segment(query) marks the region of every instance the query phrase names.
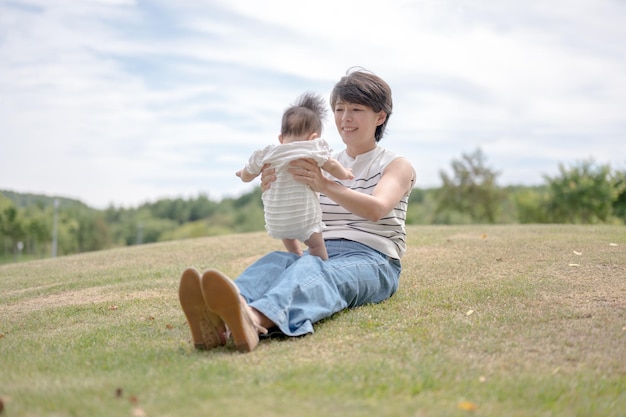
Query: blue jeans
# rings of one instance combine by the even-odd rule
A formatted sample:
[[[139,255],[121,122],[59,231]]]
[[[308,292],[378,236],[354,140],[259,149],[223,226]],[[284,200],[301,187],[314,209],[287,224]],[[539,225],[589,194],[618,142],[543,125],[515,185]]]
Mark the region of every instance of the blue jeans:
[[[242,295],[250,305],[268,317],[287,336],[297,336],[314,332],[312,324],[346,308],[384,301],[397,291],[401,269],[400,261],[389,257],[365,245],[350,240],[326,240],[326,246],[330,258],[325,262],[318,257],[306,254],[302,257],[286,252],[271,252],[247,268],[235,281]]]

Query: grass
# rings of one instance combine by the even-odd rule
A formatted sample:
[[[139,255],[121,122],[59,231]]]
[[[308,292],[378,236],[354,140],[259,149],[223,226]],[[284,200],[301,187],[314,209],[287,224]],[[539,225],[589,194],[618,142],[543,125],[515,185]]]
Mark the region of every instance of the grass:
[[[261,232],[148,245],[0,266],[0,395],[6,416],[286,416],[608,416],[622,416],[626,407],[626,234],[623,226],[506,226],[410,226],[409,243],[399,292],[384,303],[344,311],[316,325],[314,334],[300,338],[264,340],[252,354],[238,354],[230,346],[203,353],[192,349],[188,329],[177,299],[177,281],[184,267],[217,268],[234,277],[261,254],[282,246]]]

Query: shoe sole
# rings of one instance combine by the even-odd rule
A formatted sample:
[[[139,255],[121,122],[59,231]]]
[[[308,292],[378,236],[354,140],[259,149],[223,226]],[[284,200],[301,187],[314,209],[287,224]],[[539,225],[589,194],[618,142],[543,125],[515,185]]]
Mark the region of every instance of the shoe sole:
[[[202,295],[201,282],[201,278],[199,272],[192,268],[188,268],[183,273],[180,280],[179,291],[179,300],[191,331],[194,347],[200,350],[207,350],[225,344],[225,336],[226,331],[224,323],[220,317],[210,310]]]
[[[250,352],[256,348],[259,342],[259,337],[256,329],[245,309],[247,307],[241,302],[239,290],[232,280],[216,270],[208,270],[202,275],[201,284],[204,297],[210,309],[222,318],[230,331],[234,341],[236,349],[241,352]]]

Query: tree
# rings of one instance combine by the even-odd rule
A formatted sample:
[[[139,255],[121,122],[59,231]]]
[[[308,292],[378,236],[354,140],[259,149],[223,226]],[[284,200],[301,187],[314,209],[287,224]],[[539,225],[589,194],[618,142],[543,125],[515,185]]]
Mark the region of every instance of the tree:
[[[39,257],[44,257],[47,253],[45,250],[52,239],[52,225],[51,221],[52,215],[45,207],[37,206],[31,206],[24,211],[25,223],[25,230],[26,238],[25,247],[26,253],[33,255],[39,255]]]
[[[496,178],[500,173],[493,170],[486,166],[486,158],[481,150],[477,149],[473,154],[462,154],[461,160],[453,160],[452,165],[454,175],[451,177],[441,170],[440,175],[443,182],[439,195],[438,211],[449,210],[468,214],[474,222],[480,222],[495,223],[498,218],[500,208],[505,196],[503,190],[496,185]]]
[[[94,251],[106,249],[112,246],[112,242],[108,225],[106,223],[102,214],[93,210],[86,210],[81,208],[70,211],[72,217],[76,219],[79,226],[76,232],[76,238],[78,242],[78,250],[81,252]]]
[[[5,203],[0,207],[0,236],[3,242],[4,249],[4,253],[11,252],[15,253],[18,242],[23,241],[25,237],[25,226],[21,214],[13,204],[9,202],[9,204]]]
[[[559,164],[560,175],[555,177],[543,176],[548,183],[549,191],[549,196],[546,208],[550,221],[557,223],[596,223],[609,221],[612,215],[614,202],[618,199],[619,191],[618,180],[612,173],[609,165],[597,165],[593,159],[587,159],[567,168],[563,164]]]
[[[549,223],[546,207],[546,202],[548,199],[548,190],[546,186],[536,186],[532,187],[520,187],[509,190],[512,197],[516,212],[516,217],[518,222],[523,224],[536,223]]]
[[[617,197],[613,204],[613,211],[615,216],[619,218],[626,223],[626,170],[622,171],[619,171],[614,175],[617,192]]]
[[[194,221],[204,219],[212,215],[216,211],[218,204],[208,198],[206,194],[200,194],[196,199],[189,202],[190,206],[190,214],[189,221]]]

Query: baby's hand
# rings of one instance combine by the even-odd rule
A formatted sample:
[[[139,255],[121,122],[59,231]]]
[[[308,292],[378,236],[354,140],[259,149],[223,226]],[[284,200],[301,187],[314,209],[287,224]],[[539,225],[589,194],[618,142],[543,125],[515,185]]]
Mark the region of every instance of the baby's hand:
[[[351,168],[347,168],[346,170],[348,174],[346,179],[351,180],[355,179],[354,178],[354,176]]]
[[[241,180],[245,182],[249,182],[256,178],[259,174],[253,174],[249,173],[244,167],[244,169],[237,171],[236,174],[237,177],[241,178]]]

